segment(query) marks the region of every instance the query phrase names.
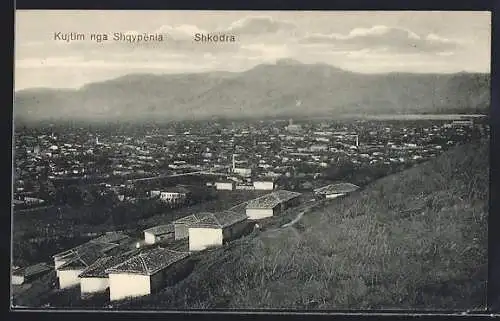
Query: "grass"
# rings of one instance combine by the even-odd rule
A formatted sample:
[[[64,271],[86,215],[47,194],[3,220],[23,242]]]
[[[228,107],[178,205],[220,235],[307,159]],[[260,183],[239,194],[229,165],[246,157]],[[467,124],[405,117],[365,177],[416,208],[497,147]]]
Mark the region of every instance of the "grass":
[[[271,229],[244,237],[210,253],[200,253],[194,272],[175,286],[166,288],[156,295],[117,304],[118,308],[208,309],[212,308],[239,309],[416,309],[449,310],[484,309],[486,297],[487,259],[488,169],[488,143],[483,142],[460,146],[424,164],[374,182],[345,198],[335,200],[306,214],[298,225],[284,229]]]

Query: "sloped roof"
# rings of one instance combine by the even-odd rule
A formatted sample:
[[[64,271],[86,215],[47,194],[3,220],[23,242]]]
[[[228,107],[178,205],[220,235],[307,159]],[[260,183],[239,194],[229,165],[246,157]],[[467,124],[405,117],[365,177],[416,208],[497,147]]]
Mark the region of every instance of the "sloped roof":
[[[280,190],[267,194],[255,199],[248,201],[246,208],[273,208],[282,203],[300,196],[301,194],[297,192],[293,192],[284,190]]]
[[[107,273],[128,273],[146,275],[152,275],[189,256],[189,253],[185,252],[180,252],[158,247],[152,250],[145,252],[139,254],[130,258],[124,262],[110,268],[105,271]]]
[[[51,267],[44,263],[39,263],[37,264],[17,269],[12,272],[13,275],[20,276],[28,277],[42,273],[47,272],[51,270]]]
[[[174,228],[173,224],[168,224],[164,225],[160,225],[146,229],[144,232],[149,233],[155,235],[161,235],[165,234],[172,233],[174,232]]]
[[[348,193],[352,192],[360,188],[356,185],[349,183],[339,183],[337,184],[333,184],[322,187],[314,190],[314,192],[318,193],[319,194],[331,194]]]
[[[216,228],[223,228],[248,219],[245,213],[230,211],[226,210],[220,212],[212,213],[208,215],[199,221],[190,225],[189,227],[195,227]]]
[[[61,271],[86,268],[102,257],[106,255],[99,251],[87,251],[82,253],[77,253],[73,258],[62,265],[57,269]]]
[[[192,214],[179,219],[175,221],[174,220],[174,224],[184,224],[189,225],[195,223],[199,221],[205,217],[210,215],[213,213],[207,212],[199,212],[201,213]]]
[[[62,258],[69,259],[79,253],[87,251],[91,251],[98,250],[105,252],[111,249],[120,244],[124,243],[129,242],[131,238],[127,235],[121,232],[109,232],[99,237],[77,246],[71,249],[63,251],[52,256],[53,258],[57,258],[62,259]]]
[[[123,262],[133,256],[138,254],[141,250],[136,249],[116,256],[109,256],[100,258],[92,264],[85,269],[79,276],[80,278],[91,277],[96,277],[98,278],[107,277],[106,269],[110,268],[119,264]]]
[[[108,251],[113,248],[119,246],[115,244],[102,243],[94,242],[87,242],[69,250],[64,251],[57,254],[52,257],[56,258],[70,260],[75,257],[82,253],[87,252],[99,252],[103,253]]]

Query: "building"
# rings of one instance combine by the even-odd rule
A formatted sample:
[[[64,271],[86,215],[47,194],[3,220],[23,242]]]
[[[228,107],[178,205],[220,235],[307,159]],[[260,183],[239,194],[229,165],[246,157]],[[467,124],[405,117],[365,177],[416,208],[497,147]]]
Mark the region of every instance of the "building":
[[[166,191],[161,191],[159,196],[160,200],[173,205],[180,205],[185,203],[190,195],[190,191],[183,187],[173,187],[175,188],[170,188]]]
[[[173,224],[168,224],[166,225],[161,225],[157,226],[144,230],[144,239],[146,244],[154,244],[163,240],[169,239],[173,239],[174,237],[174,228]]]
[[[118,247],[131,241],[131,238],[127,235],[120,232],[108,232],[103,235],[88,242],[80,245],[71,249],[53,255],[54,266],[57,271],[59,267],[77,257],[81,253],[89,251],[98,251],[104,254]]]
[[[235,182],[231,181],[218,181],[220,182],[216,182],[215,185],[217,190],[234,190],[235,186]]]
[[[275,181],[276,180],[272,178],[270,179],[261,180],[255,181],[253,182],[253,186],[255,190],[274,190],[276,186]]]
[[[302,126],[298,124],[294,124],[292,119],[290,119],[289,122],[288,126],[285,127],[285,128],[287,131],[297,133],[302,131]]]
[[[19,285],[32,281],[37,278],[51,271],[53,269],[44,263],[41,263],[22,268],[15,269],[12,273],[12,285]]]
[[[79,274],[81,295],[84,296],[94,293],[102,292],[109,288],[109,277],[106,271],[107,269],[115,266],[125,261],[131,257],[135,255],[139,254],[139,250],[131,250],[131,251],[118,255],[99,258],[97,261],[90,265]]]
[[[199,221],[205,217],[206,216],[212,214],[208,212],[200,212],[200,213],[189,215],[174,221],[174,236],[175,240],[179,240],[188,238],[189,236],[188,230],[188,226]]]
[[[188,226],[189,240],[189,251],[199,251],[215,247],[222,246],[227,241],[237,238],[242,235],[245,229],[248,225],[247,217],[245,213],[229,211],[223,211],[221,212],[211,213],[200,220]]]
[[[126,298],[137,297],[148,295],[165,286],[175,283],[180,277],[185,276],[187,271],[189,271],[188,253],[175,251],[162,248],[157,248],[138,254],[115,266],[105,270],[109,277],[110,301],[122,300]]]
[[[95,262],[100,258],[105,255],[99,251],[88,251],[79,254],[69,261],[60,266],[57,271],[58,272],[59,288],[64,289],[79,285],[80,281],[79,276],[85,269]]]
[[[319,198],[332,199],[339,197],[352,192],[360,188],[356,185],[349,183],[339,183],[337,184],[333,184],[322,187],[314,190],[314,194]]]
[[[251,168],[247,168],[235,167],[233,169],[233,173],[244,177],[250,177],[252,174],[252,170]]]
[[[300,201],[300,193],[283,190],[279,190],[252,200],[247,203],[246,210],[246,214],[248,218],[252,220],[256,220],[265,218],[270,217],[279,213],[285,210],[290,207],[298,205]]]
[[[451,122],[451,127],[470,127],[474,125],[474,124],[473,120],[456,120]]]

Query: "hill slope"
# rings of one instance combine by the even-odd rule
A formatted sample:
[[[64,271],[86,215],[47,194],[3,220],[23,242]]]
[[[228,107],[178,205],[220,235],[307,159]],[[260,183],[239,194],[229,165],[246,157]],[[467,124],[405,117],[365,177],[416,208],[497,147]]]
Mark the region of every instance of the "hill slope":
[[[447,75],[393,73],[372,75],[354,73],[323,64],[304,64],[287,61],[279,61],[275,64],[265,64],[241,73],[228,73],[212,72],[196,74],[162,75],[141,74],[125,76],[112,80],[90,84],[78,90],[24,90],[16,92],[14,114],[17,120],[73,119],[78,120],[141,120],[164,119],[169,120],[192,119],[203,119],[215,116],[236,118],[243,117],[333,116],[348,113],[388,114],[399,113],[426,113],[487,112],[489,104],[489,75],[462,73]]]
[[[118,308],[162,309],[189,308],[353,309],[454,309],[462,310],[485,307],[487,268],[488,155],[488,142],[461,146],[417,167],[384,178],[345,198],[333,201],[328,205],[305,215],[299,225],[295,227],[252,234],[204,256],[190,276],[173,287],[164,289],[156,295],[119,304]]]

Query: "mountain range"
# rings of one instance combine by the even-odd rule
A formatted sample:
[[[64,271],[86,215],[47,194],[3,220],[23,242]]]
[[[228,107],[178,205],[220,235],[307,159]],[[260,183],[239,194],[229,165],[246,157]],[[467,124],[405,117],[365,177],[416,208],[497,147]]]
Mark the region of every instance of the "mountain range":
[[[26,89],[15,92],[14,116],[16,120],[34,121],[51,119],[72,120],[168,120],[203,119],[215,117],[234,118],[301,117],[333,117],[349,114],[363,114],[376,115],[383,114],[462,113],[488,113],[490,97],[490,75],[478,73],[432,74],[393,73],[379,74],[363,74],[344,70],[325,64],[305,64],[289,59],[282,59],[273,64],[262,64],[243,72],[212,72],[188,74],[133,74],[106,81],[91,83],[75,90],[63,89]]]

